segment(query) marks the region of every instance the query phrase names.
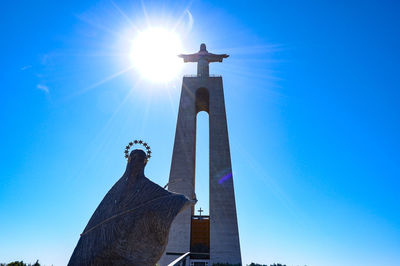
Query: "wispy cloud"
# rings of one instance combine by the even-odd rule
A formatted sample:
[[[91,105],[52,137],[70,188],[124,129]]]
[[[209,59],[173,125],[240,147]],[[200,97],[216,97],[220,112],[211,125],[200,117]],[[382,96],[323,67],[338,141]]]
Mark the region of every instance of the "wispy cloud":
[[[28,69],[32,67],[32,65],[27,65],[22,67],[21,66],[21,71],[27,70]]]
[[[186,8],[185,12],[188,16],[187,32],[190,32],[192,29],[194,22],[193,16],[192,16],[191,12],[187,9]]]
[[[46,85],[40,84],[39,84],[36,86],[37,88],[38,89],[45,92],[45,93],[49,93],[49,89]]]

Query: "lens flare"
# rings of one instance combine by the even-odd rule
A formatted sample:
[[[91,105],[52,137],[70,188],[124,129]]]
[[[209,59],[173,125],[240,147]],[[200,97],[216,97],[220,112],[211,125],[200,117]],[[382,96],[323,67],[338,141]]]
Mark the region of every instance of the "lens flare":
[[[181,70],[183,65],[181,59],[176,56],[182,52],[182,45],[178,34],[164,28],[150,28],[140,32],[134,40],[132,46],[131,58],[134,67],[140,72],[141,76],[155,82],[167,82],[177,77]]]

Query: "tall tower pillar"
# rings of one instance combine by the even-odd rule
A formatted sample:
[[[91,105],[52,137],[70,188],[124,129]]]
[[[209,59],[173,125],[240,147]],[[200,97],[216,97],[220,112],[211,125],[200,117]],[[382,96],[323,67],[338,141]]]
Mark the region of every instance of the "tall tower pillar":
[[[209,180],[209,231],[204,232],[209,236],[208,250],[205,246],[201,251],[203,258],[209,259],[210,266],[214,263],[230,263],[234,264],[241,263],[241,257],[232,172],[225,106],[223,88],[222,77],[210,77],[208,71],[208,62],[222,62],[228,55],[217,55],[208,53],[204,44],[202,44],[198,53],[189,55],[181,55],[185,62],[198,62],[198,75],[193,77],[184,77],[182,87],[172,161],[168,187],[170,191],[184,194],[191,199],[195,199],[196,116],[199,111],[206,111],[209,115],[209,135],[210,139],[209,156],[210,175]],[[163,266],[168,264],[181,255],[189,251],[196,252],[193,247],[194,229],[193,231],[194,208],[183,211],[177,216],[171,226],[167,248],[159,263]]]

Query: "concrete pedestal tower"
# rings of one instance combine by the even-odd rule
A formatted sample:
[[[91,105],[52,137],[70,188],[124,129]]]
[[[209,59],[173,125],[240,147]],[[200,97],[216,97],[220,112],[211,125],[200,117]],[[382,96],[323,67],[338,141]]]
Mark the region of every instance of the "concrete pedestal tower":
[[[194,54],[180,55],[186,62],[198,62],[197,76],[185,77],[183,79],[172,161],[168,187],[170,191],[184,194],[191,199],[195,199],[196,122],[197,112],[206,111],[209,115],[209,174],[209,205],[210,212],[209,216],[194,216],[194,209],[187,209],[176,217],[170,229],[168,244],[164,254],[159,262],[161,266],[167,265],[181,255],[189,251],[193,254],[190,257],[192,261],[197,261],[196,265],[211,265],[218,262],[236,264],[241,263],[241,258],[238,229],[233,181],[223,88],[222,77],[209,76],[209,62],[222,62],[223,58],[228,58],[226,54],[218,55],[207,52],[205,44],[201,44],[200,51]]]

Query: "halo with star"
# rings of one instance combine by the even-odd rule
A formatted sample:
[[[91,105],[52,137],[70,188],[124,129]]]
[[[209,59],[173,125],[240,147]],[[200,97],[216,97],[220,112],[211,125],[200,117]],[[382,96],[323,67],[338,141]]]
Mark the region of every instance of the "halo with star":
[[[151,149],[149,145],[145,142],[141,140],[134,140],[133,142],[129,142],[129,143],[125,148],[124,155],[125,153],[124,157],[128,159],[129,157],[129,151],[134,144],[136,145],[137,144],[144,146],[146,150],[146,163],[151,157]]]

